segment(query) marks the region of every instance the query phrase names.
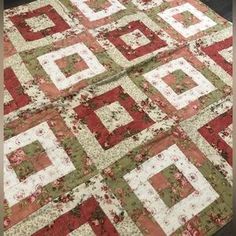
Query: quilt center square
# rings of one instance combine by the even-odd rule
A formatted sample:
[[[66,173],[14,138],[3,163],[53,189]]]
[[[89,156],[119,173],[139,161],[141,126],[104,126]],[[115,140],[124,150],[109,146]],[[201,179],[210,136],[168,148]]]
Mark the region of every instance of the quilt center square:
[[[86,0],[87,3],[90,8],[94,10],[94,12],[96,12],[101,11],[110,7],[111,7],[111,2],[107,0],[102,0],[96,1],[98,0],[92,0],[88,1]]]
[[[36,32],[44,30],[48,28],[50,28],[56,25],[54,23],[46,14],[42,14],[42,15],[32,17],[25,20],[26,24],[30,27],[33,32]]]
[[[182,70],[178,69],[180,70],[176,70],[171,73],[163,78],[163,81],[170,86],[173,91],[177,94],[179,95],[197,86],[197,83],[188,75]]]
[[[16,150],[9,154],[7,156],[13,169],[14,169],[18,178],[21,182],[27,178],[31,175],[39,171],[44,169],[52,164],[40,142],[36,141],[34,141],[34,142]]]
[[[74,110],[77,114],[77,118],[87,125],[90,130],[95,136],[97,140],[100,144],[105,150],[109,149],[119,143],[125,139],[134,135],[149,127],[155,123],[136,103],[123,89],[121,86],[119,86],[101,95],[89,100],[87,104],[82,104],[74,108]],[[125,116],[128,120],[122,118],[118,120],[112,124],[106,120],[106,114],[104,114],[104,111],[109,113],[118,109],[123,113],[125,113]]]
[[[84,79],[88,79],[102,73],[106,71],[105,67],[101,64],[97,58],[89,48],[83,43],[77,43],[77,44],[66,47],[43,55],[38,57],[38,59],[41,65],[46,72],[59,90],[67,89],[80,81]]]
[[[13,22],[15,26],[21,34],[26,41],[32,41],[41,39],[45,37],[45,36],[52,35],[56,33],[64,31],[70,28],[70,27],[63,19],[54,8],[50,5],[46,5],[46,6],[41,7],[25,13],[26,14],[13,15],[15,16],[10,17],[11,21]]]
[[[124,178],[139,199],[151,214],[156,221],[162,228],[166,235],[170,235],[200,212],[219,198],[219,195],[201,173],[189,160],[176,144],[174,144],[167,149],[143,163],[140,167],[133,170],[125,175]],[[155,184],[150,184],[150,178],[155,178],[155,174],[162,173],[166,168],[170,168],[174,165],[176,169],[175,178],[186,183],[188,192],[183,194],[183,198],[179,201],[166,203],[167,200],[164,202],[160,195],[155,189]],[[166,183],[161,188],[165,187]]]
[[[133,121],[133,119],[123,106],[122,107],[118,101],[116,101],[106,106],[102,107],[95,111],[95,112],[103,124],[111,134],[115,129],[116,129],[122,126],[124,126],[128,124]]]
[[[154,175],[148,180],[152,187],[157,191],[161,198],[168,207],[170,208],[194,192],[195,190],[191,184],[183,174],[175,165],[170,165],[170,166],[158,173]],[[196,178],[193,174],[191,178]]]
[[[130,61],[143,56],[147,54],[167,46],[167,43],[163,40],[154,32],[150,29],[142,22],[140,20],[136,20],[131,22],[125,26],[122,27],[109,32],[106,35],[107,39]]]
[[[134,50],[142,46],[149,44],[151,41],[138,29],[135,30],[131,32],[121,36],[121,39]]]
[[[189,11],[187,10],[181,13],[179,13],[173,16],[173,18],[179,22],[184,25],[184,27],[188,28],[189,27],[192,25],[198,24],[200,22],[199,18],[198,18],[193,14]]]

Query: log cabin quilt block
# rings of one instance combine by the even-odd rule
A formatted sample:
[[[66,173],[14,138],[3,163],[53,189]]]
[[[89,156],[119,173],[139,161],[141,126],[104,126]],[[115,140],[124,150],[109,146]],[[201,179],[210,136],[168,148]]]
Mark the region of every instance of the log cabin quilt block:
[[[189,43],[189,41],[203,37],[204,35],[208,35],[225,28],[226,27],[232,25],[227,21],[219,17],[210,9],[204,5],[201,1],[191,0],[165,0],[162,4],[156,7],[152,7],[144,12],[152,19],[164,30],[168,33],[179,42]]]
[[[35,112],[28,113],[21,117],[8,123],[5,127],[4,136],[5,134],[4,149],[4,184],[7,214],[10,223],[9,227],[16,224],[58,196],[64,194],[75,186],[87,180],[92,176],[96,174],[96,168],[84,151],[77,139],[68,128],[57,109],[49,106],[47,109],[39,110]]]
[[[18,52],[31,49],[36,48],[40,46],[46,45],[63,38],[72,34],[77,34],[83,30],[83,26],[75,19],[73,19],[71,14],[58,0],[54,1],[50,0],[44,1],[35,1],[24,6],[20,6],[11,10],[6,10],[4,15],[4,19],[5,31],[11,41]]]
[[[228,221],[231,216],[231,209],[229,201],[231,197],[231,186],[217,168],[213,167],[211,163],[205,155],[200,151],[183,130],[181,127],[176,127],[169,136],[136,149],[105,169],[103,174],[106,181],[116,195],[120,200],[133,221],[137,224],[144,235],[187,235],[193,233],[201,235],[212,234],[218,226],[218,221],[224,220]],[[225,203],[224,207],[217,202],[222,202],[222,198]],[[218,184],[213,180],[217,175]],[[223,191],[225,185],[227,194]]]
[[[63,101],[64,106],[60,106],[62,114],[67,124],[75,134],[83,147],[96,164],[97,168],[101,170],[117,160],[137,146],[152,139],[156,135],[161,137],[174,125],[175,121],[167,116],[157,105],[146,106],[146,103],[149,99],[126,75],[109,83],[104,83],[99,86],[91,86],[72,97]]]
[[[137,64],[146,60],[155,55],[161,56],[165,52],[175,49],[178,43],[174,40],[145,14],[141,12],[135,14],[126,16],[110,24],[105,25],[90,31],[97,39],[99,43],[103,46],[111,57],[120,65],[125,68],[133,66]]]
[[[218,15],[198,0],[56,0],[35,1],[4,11],[4,195],[4,235],[11,236],[139,236],[211,236],[232,220],[233,139],[232,58],[232,24]]]
[[[173,117],[178,121],[186,119],[196,114],[205,107],[222,98],[227,96],[231,91],[231,87],[219,79],[207,66],[200,62],[196,56],[186,47],[178,50],[173,54],[164,58],[154,58],[147,63],[145,63],[141,66],[133,67],[130,71],[130,76],[134,82],[136,84],[151,98],[152,102],[158,104],[164,112]]]
[[[47,96],[51,100],[55,100],[61,96],[65,96],[88,85],[114,76],[122,71],[121,67],[114,62],[108,55],[106,51],[99,45],[91,34],[87,32],[83,32],[83,33],[73,36],[67,38],[49,45],[28,51],[22,52],[21,56],[26,63],[28,69],[34,77],[40,88]],[[35,68],[39,68],[36,71]]]

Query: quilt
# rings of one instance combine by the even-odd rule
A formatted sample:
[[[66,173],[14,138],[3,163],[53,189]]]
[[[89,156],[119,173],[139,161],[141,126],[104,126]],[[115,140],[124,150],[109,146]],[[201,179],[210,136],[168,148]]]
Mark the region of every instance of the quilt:
[[[4,11],[4,198],[4,227],[6,236],[143,236],[212,236],[232,219],[232,32],[232,24],[221,17],[197,0],[38,0]]]

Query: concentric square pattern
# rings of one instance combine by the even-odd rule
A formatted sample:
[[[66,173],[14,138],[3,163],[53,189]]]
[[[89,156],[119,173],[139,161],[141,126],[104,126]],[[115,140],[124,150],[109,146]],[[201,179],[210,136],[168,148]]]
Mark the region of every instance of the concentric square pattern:
[[[128,183],[133,191],[144,205],[152,214],[154,218],[162,228],[167,235],[171,235],[173,233],[180,227],[183,222],[188,221],[195,215],[197,214],[216,200],[219,196],[202,175],[195,166],[190,163],[189,161],[176,145],[174,145],[156,156],[153,157],[144,163],[139,168],[132,171],[124,176],[124,178]],[[153,187],[148,181],[153,176],[172,164],[174,164],[194,188],[194,192],[189,195],[171,208],[168,208]]]
[[[4,150],[5,156],[19,149],[36,141],[40,143],[46,152],[48,157],[52,164],[49,166],[33,174],[28,177],[22,182],[17,178],[17,176],[11,168],[11,165],[7,157],[5,157],[4,162],[5,178],[4,182],[5,196],[8,203],[10,207],[32,194],[37,190],[37,186],[40,184],[42,187],[69,173],[75,169],[69,158],[63,149],[57,146],[56,138],[46,123],[43,123],[25,132],[6,141],[4,145]]]

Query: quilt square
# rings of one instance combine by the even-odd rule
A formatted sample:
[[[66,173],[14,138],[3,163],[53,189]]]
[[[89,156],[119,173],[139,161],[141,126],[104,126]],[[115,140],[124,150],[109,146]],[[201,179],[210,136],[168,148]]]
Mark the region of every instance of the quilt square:
[[[155,136],[159,136],[163,134],[172,127],[174,121],[168,118],[165,113],[161,112],[160,108],[154,105],[150,109],[146,104],[148,98],[134,84],[127,76],[125,76],[105,84],[98,86],[89,86],[71,98],[64,101],[65,107],[61,109],[64,118],[67,124],[75,134],[88,155],[92,158],[98,169],[102,169],[114,162],[137,146],[152,139]],[[125,114],[126,119],[120,119],[121,114]]]
[[[62,194],[64,194],[90,178],[96,174],[96,169],[93,163],[83,150],[77,139],[69,129],[56,109],[52,107],[48,107],[47,109],[29,113],[26,113],[20,118],[10,122],[4,128],[5,141],[4,146],[4,184],[6,204],[6,216],[9,220],[8,228],[18,223],[45,205],[50,201]]]
[[[86,47],[84,43],[80,43],[52,52],[43,55],[37,58],[40,63],[58,89],[59,90],[63,90],[68,88],[79,82],[79,81],[93,77],[106,71],[106,69],[99,62],[92,52]],[[82,58],[86,67],[81,70],[78,68],[80,72],[67,76],[63,72],[63,67],[61,71],[60,64],[59,67],[57,61],[66,57],[73,56],[75,53]],[[76,62],[79,61],[75,60]]]
[[[126,68],[132,66],[145,60],[149,58],[154,55],[159,55],[164,52],[168,51],[175,48],[175,41],[173,40],[163,31],[149,18],[143,13],[139,12],[138,14],[126,16],[117,21],[107,25],[103,26],[91,31],[96,37],[99,43],[105,48],[108,53],[116,63]]]
[[[107,39],[122,53],[124,57],[130,61],[134,60],[139,57],[141,57],[144,55],[160,49],[160,48],[165,47],[167,46],[166,42],[165,42],[158,37],[155,33],[148,29],[142,22],[138,21],[133,21],[121,29],[114,30],[107,33]]]
[[[218,101],[221,97],[226,97],[231,90],[229,86],[225,84],[192,54],[188,48],[182,48],[177,51],[171,56],[167,56],[161,60],[158,58],[153,58],[149,63],[145,63],[141,66],[134,67],[130,72],[129,75],[136,84],[152,99],[153,103],[157,103],[163,110],[166,113],[171,117],[175,117],[176,121],[181,121],[197,114],[200,110],[216,101],[217,101],[215,95],[218,94]]]
[[[127,181],[131,188],[146,208],[151,212],[153,217],[158,223],[166,234],[166,235],[170,235],[176,231],[182,225],[181,223],[189,220],[215,201],[219,196],[204,177],[195,166],[191,164],[187,158],[175,144],[167,149],[143,163],[139,169],[135,169],[125,175],[124,178]],[[157,192],[153,189],[152,185],[147,180],[172,164],[174,164],[177,168],[191,184],[195,191],[171,207],[167,207],[163,202]],[[188,207],[188,211],[184,210]],[[161,210],[162,214],[159,214]]]
[[[32,77],[30,73],[27,69],[21,58],[18,54],[12,56],[5,59],[4,64],[4,121],[8,121],[12,120],[16,118],[23,112],[29,109],[34,109],[38,108],[43,105],[48,103],[49,101],[44,94],[34,82],[34,77]]]
[[[63,149],[57,147],[56,138],[46,123],[42,123],[34,127],[17,136],[11,138],[4,143],[4,150],[5,156],[36,141],[40,143],[46,151],[47,155],[50,160],[52,164],[49,166],[30,175],[24,179],[24,181],[19,180],[13,169],[9,168],[12,165],[8,158],[5,158],[5,177],[5,183],[4,187],[5,191],[5,197],[10,207],[16,204],[20,201],[29,196],[34,192],[39,184],[43,187],[49,183],[54,181],[59,178],[60,178],[69,173],[75,169],[69,158]],[[62,164],[63,168],[58,169]]]
[[[233,67],[232,63],[233,57],[232,45],[233,41],[232,36],[232,27],[227,27],[229,28],[224,29],[213,34],[200,39],[190,43],[190,48],[193,53],[203,62],[216,74],[217,74],[222,81],[231,86],[232,86],[232,73]]]
[[[174,1],[164,1],[164,3],[159,6],[152,8],[144,12],[152,19],[165,31],[173,38],[181,43],[188,44],[190,41],[220,30],[230,26],[229,22],[219,16],[200,1],[190,0],[178,0]]]
[[[51,201],[44,207],[36,211],[25,220],[6,231],[7,236],[16,233],[24,235],[28,234],[36,236],[48,234],[53,235],[71,235],[69,236],[78,235],[124,235],[126,234],[131,235],[140,235],[140,231],[127,214],[121,205],[104,181],[101,175],[96,175],[87,182],[75,187],[71,191],[59,196],[53,201]]]
[[[179,58],[159,67],[157,70],[154,70],[144,75],[145,79],[164,95],[165,98],[178,110],[182,109],[190,103],[196,100],[200,97],[213,91],[216,89],[203,75],[199,72],[188,62],[183,58]],[[183,72],[197,84],[197,85],[180,94],[178,94],[167,84],[162,79],[169,74],[177,71],[180,70]]]
[[[73,36],[50,45],[22,53],[21,54],[22,58],[26,61],[26,65],[35,78],[37,78],[37,82],[42,91],[52,100],[56,100],[58,97],[65,96],[84,87],[85,87],[91,83],[99,82],[97,81],[113,76],[119,72],[120,68],[116,63],[111,60],[105,51],[95,40],[89,33],[84,32],[74,37]],[[38,70],[33,69],[37,66]]]
[[[232,182],[232,119],[232,97],[228,97],[217,102],[206,108],[202,111],[196,116],[192,118],[181,123],[181,127],[188,132],[190,137],[198,146],[209,159],[224,175],[231,184]]]
[[[135,6],[130,2],[129,1],[111,0],[98,0],[100,1],[92,0],[89,1],[85,0],[64,0],[60,2],[62,2],[73,14],[81,23],[82,25],[88,29],[93,29],[97,27],[111,23],[116,20],[126,15],[131,14],[136,12]]]
[[[104,18],[108,17],[120,11],[125,9],[125,7],[117,0],[111,0],[101,1],[96,3],[96,1],[91,1],[89,2],[85,0],[71,0],[72,4],[76,6],[89,20],[90,21],[95,21],[100,20]]]
[[[83,105],[83,104],[76,107],[74,109],[78,116],[78,119],[87,125],[91,132],[92,133],[96,134],[97,139],[104,150],[109,149],[124,140],[124,139],[136,134],[151,126],[155,123],[144,111],[138,109],[136,103],[133,98],[128,95],[121,86],[120,86],[88,101],[91,106]],[[101,109],[107,109],[111,115],[112,119],[110,122],[118,127],[112,128],[109,127],[109,123],[105,117],[104,110],[102,113]],[[121,111],[120,117],[124,112],[129,116],[129,120],[119,120],[119,123],[114,123],[113,120],[117,121],[115,114],[120,113]],[[118,102],[118,108],[116,107]]]
[[[23,15],[14,15],[9,17],[18,30],[26,41],[32,41],[36,40],[41,39],[49,35],[64,31],[69,29],[70,27],[56,11],[51,5],[46,5],[46,6],[36,9]]]
[[[197,147],[186,134],[178,125],[170,134],[160,140],[154,140],[150,143],[139,147],[130,152],[115,163],[104,169],[103,175],[108,185],[123,204],[124,208],[143,234],[150,235],[190,235],[193,231],[196,234],[203,235],[209,232],[215,233],[221,226],[216,223],[215,216],[218,215],[221,220],[229,221],[232,213],[231,192],[231,186],[217,168],[215,168],[204,154]],[[215,181],[216,175],[219,182]],[[169,190],[172,194],[167,194]]]
[[[49,44],[68,35],[80,33],[83,28],[76,19],[72,19],[70,12],[57,1],[48,0],[44,1],[39,0],[28,4],[23,7],[20,6],[13,9],[15,10],[6,10],[4,20],[5,18],[5,30],[9,38],[16,49],[18,53],[19,52],[39,47],[45,45]]]
[[[216,22],[215,22],[205,15],[200,11],[199,11],[195,8],[189,3],[186,3],[179,6],[165,10],[164,12],[159,13],[159,16],[165,20],[170,25],[183,36],[183,37],[188,38],[200,32],[208,29],[216,25]],[[179,20],[174,17],[178,14],[188,12],[198,19],[198,23],[192,22],[194,24],[187,26],[184,22],[178,21]]]

